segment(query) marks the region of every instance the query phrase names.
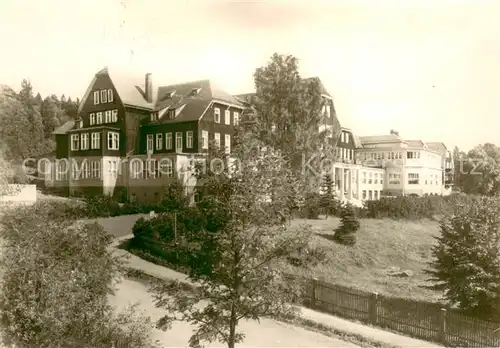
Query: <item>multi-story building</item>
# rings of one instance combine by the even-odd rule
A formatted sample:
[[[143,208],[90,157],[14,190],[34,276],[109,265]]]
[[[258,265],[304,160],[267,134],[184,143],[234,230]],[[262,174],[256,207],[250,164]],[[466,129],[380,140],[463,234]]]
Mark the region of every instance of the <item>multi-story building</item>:
[[[68,122],[54,131],[57,147],[55,169],[52,173],[55,185],[67,188],[69,194],[74,195],[90,192],[114,195],[121,191],[131,200],[152,201],[161,199],[166,186],[176,177],[189,187],[193,187],[192,175],[187,175],[193,155],[207,153],[210,141],[230,152],[234,128],[239,122],[244,106],[240,101],[216,86],[209,79],[173,85],[154,87],[151,74],[146,74],[143,79],[135,82],[127,76],[112,75],[106,68],[96,73],[80,103],[77,120]]]

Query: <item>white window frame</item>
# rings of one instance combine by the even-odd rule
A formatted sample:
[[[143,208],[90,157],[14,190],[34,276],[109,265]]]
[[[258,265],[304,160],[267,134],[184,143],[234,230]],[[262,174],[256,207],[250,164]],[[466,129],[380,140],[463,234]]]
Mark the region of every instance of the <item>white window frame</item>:
[[[156,150],[162,150],[163,146],[163,134],[161,133],[157,133],[156,136]]]
[[[202,130],[202,149],[208,149],[209,139],[209,135],[208,131]]]
[[[80,138],[79,134],[72,134],[70,140],[70,144],[71,151],[77,151],[79,150],[80,142]]]
[[[112,89],[108,89],[107,92],[107,101],[109,102],[113,102],[113,91]]]
[[[101,103],[107,103],[107,90],[101,90],[100,93]]]
[[[81,137],[80,142],[80,149],[83,150],[88,150],[89,148],[89,134],[87,133],[81,133],[80,136]]]
[[[68,162],[59,162],[57,163],[56,172],[56,180],[66,180],[67,178],[67,168]]]
[[[154,143],[153,134],[147,134],[147,138],[146,149],[147,152],[152,152],[154,149]]]
[[[108,150],[119,150],[119,133],[117,132],[108,132],[108,141],[107,146],[108,144]]]
[[[102,124],[103,122],[103,117],[102,112],[97,112],[96,115],[96,123],[98,124]]]
[[[182,132],[176,132],[176,141],[175,148],[177,152],[179,150],[182,151]],[[179,141],[180,139],[180,143]]]
[[[225,134],[225,150],[227,154],[231,153],[231,138],[230,134]]]
[[[171,159],[169,158],[165,158],[161,160],[160,167],[160,171],[162,176],[169,177],[173,177],[173,163]]]
[[[330,105],[327,104],[325,107],[326,113],[326,115],[329,119],[331,116],[331,112]]]
[[[230,123],[231,115],[230,110],[225,110],[225,123],[226,125],[230,125]]]
[[[218,107],[214,108],[214,122],[216,123],[220,123],[220,108],[216,108]]]
[[[186,148],[190,149],[193,148],[193,131],[187,131],[186,134]]]
[[[108,167],[109,177],[113,179],[116,179],[118,176],[118,161],[114,160],[110,160],[109,162],[108,160]]]
[[[90,116],[89,121],[90,125],[94,125],[96,120],[95,119],[95,113],[90,113]]]
[[[98,91],[94,91],[93,95],[94,99],[94,105],[98,105],[99,104],[99,100],[100,92]]]
[[[111,110],[107,110],[103,113],[105,114],[105,123],[110,123],[111,121]]]
[[[239,124],[239,112],[234,112],[233,115],[233,122],[234,126],[238,126]]]
[[[216,145],[219,149],[221,145],[220,140],[220,133],[214,133],[214,139],[215,147]]]
[[[139,179],[142,177],[142,173],[143,169],[140,167],[143,166],[143,162],[142,161],[134,160],[133,162],[132,160],[131,171],[131,178],[134,179]]]
[[[92,178],[96,179],[100,179],[101,167],[101,162],[98,160],[91,162],[91,166]]]
[[[169,133],[165,133],[165,149],[168,150],[173,148],[173,136],[171,132]]]
[[[95,132],[91,133],[91,149],[100,149],[100,133],[98,132]]]
[[[114,123],[118,121],[118,111],[117,109],[113,109],[111,112],[111,122]]]

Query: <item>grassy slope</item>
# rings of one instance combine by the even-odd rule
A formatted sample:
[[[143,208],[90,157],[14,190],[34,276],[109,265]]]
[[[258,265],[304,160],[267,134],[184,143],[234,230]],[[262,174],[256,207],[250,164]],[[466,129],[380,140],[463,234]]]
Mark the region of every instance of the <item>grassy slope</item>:
[[[420,287],[427,284],[428,277],[423,271],[431,257],[431,247],[435,242],[434,238],[439,232],[439,226],[436,221],[426,220],[415,222],[394,221],[387,219],[378,220],[374,219],[364,219],[360,221],[361,227],[357,234],[357,243],[354,247],[342,246],[329,239],[340,222],[339,218],[329,218],[325,220],[296,220],[292,222],[293,227],[298,227],[302,223],[310,223],[317,232],[312,242],[313,245],[321,245],[329,250],[329,259],[316,266],[312,272],[290,267],[292,272],[301,274],[309,277],[314,276],[328,282],[357,288],[362,290],[395,296],[430,301],[438,301],[441,293]],[[392,267],[396,267],[413,272],[411,277],[401,278],[387,275],[387,270]]]

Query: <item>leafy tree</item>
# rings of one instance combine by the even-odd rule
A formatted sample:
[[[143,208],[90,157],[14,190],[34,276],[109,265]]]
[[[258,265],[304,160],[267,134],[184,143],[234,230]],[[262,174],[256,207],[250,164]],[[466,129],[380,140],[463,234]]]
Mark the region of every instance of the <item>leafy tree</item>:
[[[303,159],[308,163],[312,159],[311,164],[318,163],[323,153],[332,158],[334,141],[327,142],[329,136],[337,137],[340,131],[340,125],[335,115],[333,114],[334,125],[330,131],[325,126],[327,119],[323,108],[328,103],[333,111],[333,105],[330,100],[323,98],[321,86],[318,79],[302,79],[298,71],[298,61],[295,57],[273,54],[269,65],[257,69],[254,75],[256,91],[255,106],[255,115],[260,128],[264,135],[264,143],[279,151],[288,160],[295,173],[307,180],[306,184],[314,190],[318,188],[320,178],[313,175],[303,175]]]
[[[434,282],[434,289],[445,291],[445,297],[452,305],[456,305],[474,315],[499,318],[500,309],[500,232],[499,228],[500,216],[499,212],[500,204],[498,198],[486,197],[469,197],[468,199],[459,201],[455,204],[453,213],[443,218],[440,223],[441,229],[441,234],[437,239],[437,244],[433,247],[432,252],[434,258],[429,264],[430,268],[426,272],[433,277],[429,279]]]
[[[52,133],[67,117],[64,111],[58,106],[58,102],[52,97],[46,97],[43,101],[41,112],[42,120],[44,131],[45,137],[52,137]]]
[[[150,338],[151,325],[146,318],[137,315],[135,306],[118,315],[108,301],[108,297],[114,293],[114,285],[121,278],[122,260],[114,255],[111,247],[112,239],[99,224],[77,223],[76,216],[71,216],[66,203],[44,201],[33,206],[20,208],[5,213],[0,223],[3,245],[0,261],[0,271],[4,272],[0,286],[0,337],[5,345],[20,347],[89,347],[154,347],[155,343]]]
[[[334,239],[338,243],[346,245],[354,245],[356,242],[356,237],[355,233],[359,230],[360,224],[357,216],[356,211],[354,206],[348,203],[344,205],[341,209],[341,225],[335,230]]]
[[[12,179],[14,175],[14,172],[10,163],[6,160],[4,154],[3,156],[3,151],[0,150],[0,196],[6,195],[7,194],[11,191],[8,185],[12,182]]]
[[[500,192],[500,148],[492,144],[486,144],[477,146],[468,153],[465,161],[460,165],[459,172],[459,186],[463,192],[472,194],[489,195],[493,195]]]
[[[213,342],[219,340],[231,348],[244,339],[244,335],[236,331],[240,320],[247,319],[257,320],[264,316],[285,315],[295,311],[290,304],[302,295],[302,287],[298,280],[288,279],[279,266],[292,253],[309,242],[312,230],[307,226],[293,230],[286,224],[275,226],[275,211],[279,210],[284,216],[289,212],[287,207],[290,197],[290,192],[297,182],[281,155],[269,148],[264,150],[253,134],[246,134],[232,152],[240,161],[239,170],[234,170],[230,176],[211,176],[205,184],[213,194],[203,196],[222,211],[226,211],[228,220],[220,226],[216,234],[205,229],[197,232],[203,246],[205,239],[213,243],[212,252],[216,257],[209,276],[190,271],[189,278],[201,285],[198,292],[188,293],[179,288],[178,284],[157,283],[152,289],[158,307],[165,308],[168,314],[159,320],[158,327],[168,329],[172,321],[180,319],[195,325],[196,329],[189,342],[190,346],[197,346],[203,341]],[[206,301],[207,305],[202,308],[196,305]],[[274,196],[271,202],[269,196]],[[218,191],[213,193],[215,187]]]

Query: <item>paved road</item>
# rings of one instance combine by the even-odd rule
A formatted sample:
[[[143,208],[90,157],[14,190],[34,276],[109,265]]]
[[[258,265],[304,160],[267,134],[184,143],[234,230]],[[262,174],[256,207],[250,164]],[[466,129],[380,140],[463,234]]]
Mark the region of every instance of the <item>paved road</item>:
[[[238,345],[238,347],[331,347],[360,348],[351,343],[332,338],[315,332],[272,320],[264,319],[259,323],[255,321],[245,321],[240,324],[240,329],[246,334],[246,338],[244,342]],[[117,306],[117,308],[123,308],[128,304],[138,301],[141,303],[141,309],[146,310],[148,314],[155,320],[161,316],[163,311],[155,307],[152,301],[151,297],[143,283],[126,279],[120,285],[116,295],[111,299],[111,303]],[[165,332],[158,330],[154,330],[154,338],[159,340],[166,347],[186,347],[189,339],[192,333],[192,328],[189,324],[182,322],[175,322],[170,331]],[[225,345],[219,343],[214,343],[206,347],[220,347]]]

